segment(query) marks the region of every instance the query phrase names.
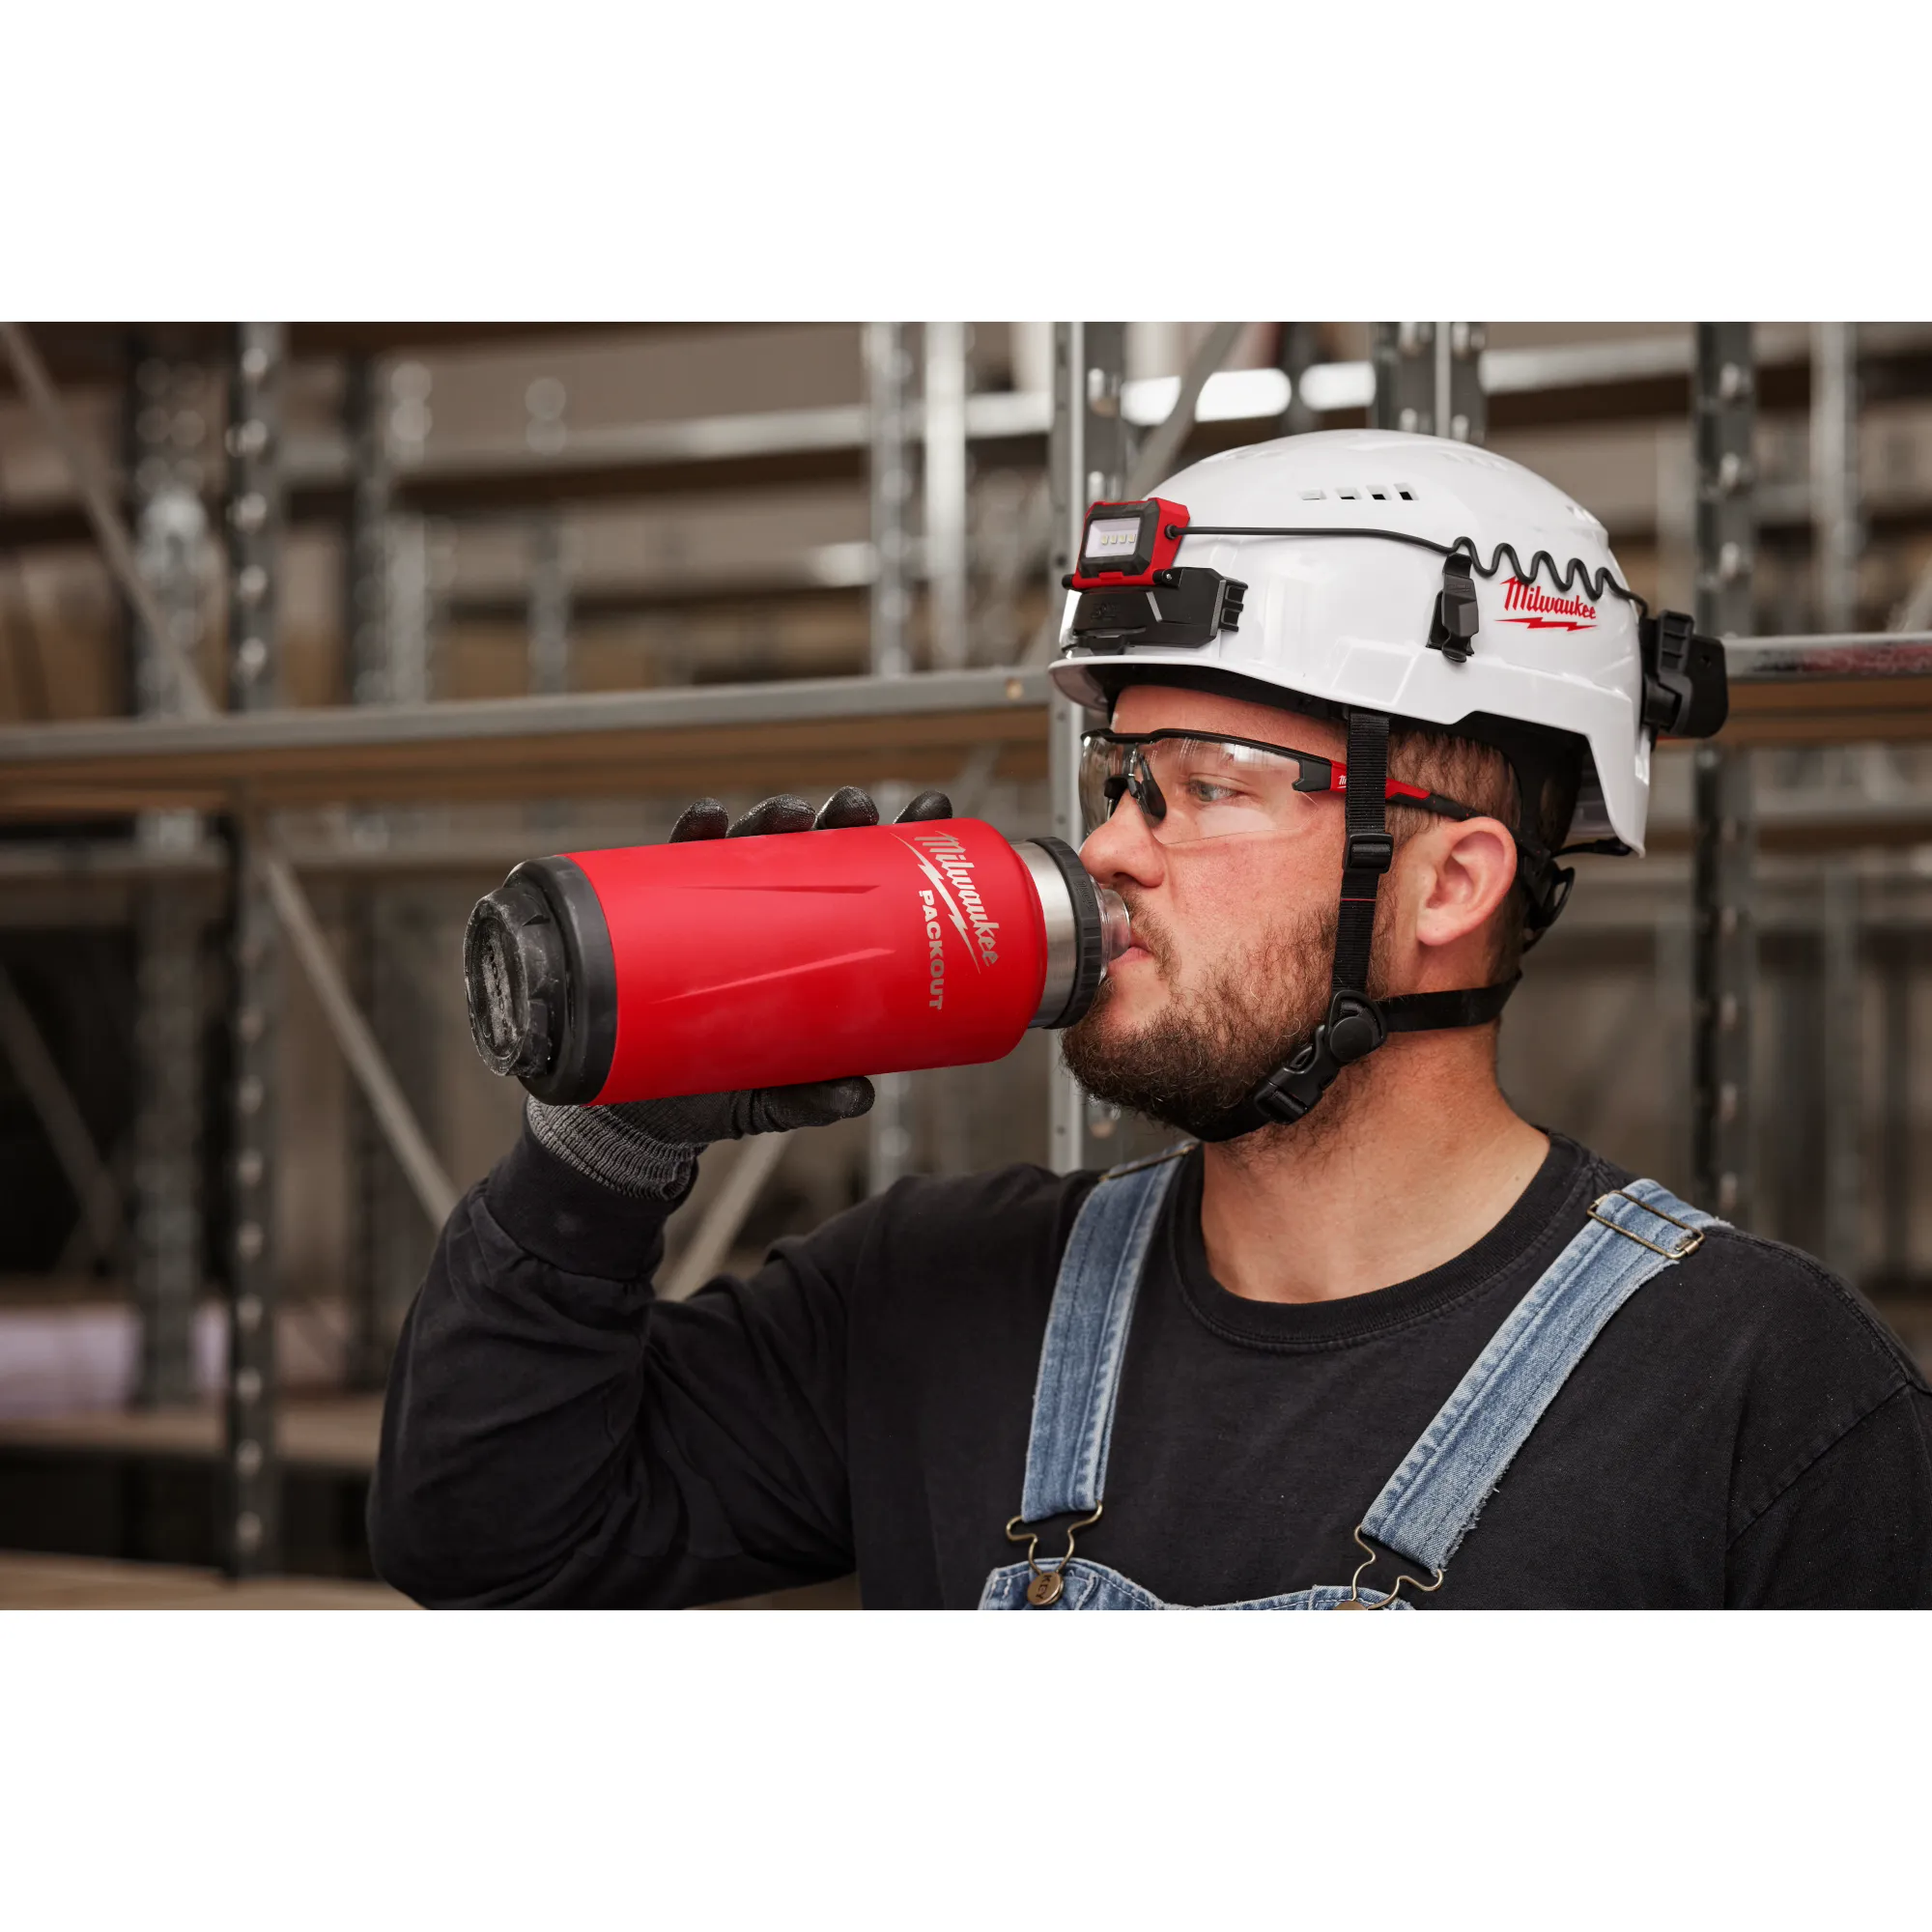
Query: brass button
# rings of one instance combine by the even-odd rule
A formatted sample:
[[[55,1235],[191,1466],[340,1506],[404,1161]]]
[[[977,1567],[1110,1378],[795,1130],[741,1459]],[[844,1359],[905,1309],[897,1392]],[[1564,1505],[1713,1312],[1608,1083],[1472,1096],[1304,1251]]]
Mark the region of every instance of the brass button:
[[[1059,1571],[1037,1573],[1027,1585],[1026,1597],[1030,1605],[1036,1607],[1048,1607],[1056,1604],[1063,1594],[1063,1582]]]

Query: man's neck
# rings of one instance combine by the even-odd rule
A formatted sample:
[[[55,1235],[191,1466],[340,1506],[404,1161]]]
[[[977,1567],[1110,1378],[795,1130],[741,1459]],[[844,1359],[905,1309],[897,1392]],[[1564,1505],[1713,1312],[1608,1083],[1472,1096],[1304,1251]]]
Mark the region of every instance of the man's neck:
[[[1368,1293],[1437,1268],[1475,1244],[1518,1200],[1547,1155],[1548,1139],[1515,1114],[1494,1083],[1492,1036],[1398,1037],[1344,1076],[1314,1115],[1297,1124],[1206,1148],[1202,1224],[1208,1266],[1220,1285],[1248,1299],[1288,1302],[1331,1300]]]

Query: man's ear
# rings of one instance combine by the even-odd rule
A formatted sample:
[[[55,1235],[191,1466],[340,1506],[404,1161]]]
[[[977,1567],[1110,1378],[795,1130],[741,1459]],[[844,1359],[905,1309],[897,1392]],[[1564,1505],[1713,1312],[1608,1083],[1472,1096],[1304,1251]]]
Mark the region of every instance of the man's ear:
[[[1415,841],[1423,867],[1415,927],[1416,942],[1426,947],[1448,947],[1484,927],[1503,904],[1517,878],[1517,849],[1513,836],[1500,821],[1491,816],[1440,823]]]

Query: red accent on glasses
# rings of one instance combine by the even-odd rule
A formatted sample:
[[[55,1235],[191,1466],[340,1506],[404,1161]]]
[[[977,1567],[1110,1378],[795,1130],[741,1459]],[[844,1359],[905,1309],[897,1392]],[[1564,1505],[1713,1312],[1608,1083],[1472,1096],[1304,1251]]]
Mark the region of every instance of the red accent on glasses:
[[[1385,781],[1385,800],[1397,800],[1417,803],[1449,805],[1455,802],[1442,799],[1427,789],[1391,779]],[[1347,786],[1347,774],[1345,765],[1331,762],[1328,791],[1346,794]]]

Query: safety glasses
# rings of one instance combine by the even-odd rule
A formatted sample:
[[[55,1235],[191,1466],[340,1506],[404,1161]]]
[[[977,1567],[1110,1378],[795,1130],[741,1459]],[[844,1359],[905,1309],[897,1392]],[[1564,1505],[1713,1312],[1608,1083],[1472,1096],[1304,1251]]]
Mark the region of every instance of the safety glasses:
[[[1082,737],[1080,797],[1087,833],[1108,821],[1122,796],[1131,797],[1164,843],[1256,833],[1293,834],[1315,824],[1321,796],[1347,792],[1347,769],[1342,763],[1316,754],[1239,737],[1164,730],[1141,735],[1095,730]],[[1478,816],[1473,809],[1419,787],[1389,779],[1385,799],[1455,820]]]

